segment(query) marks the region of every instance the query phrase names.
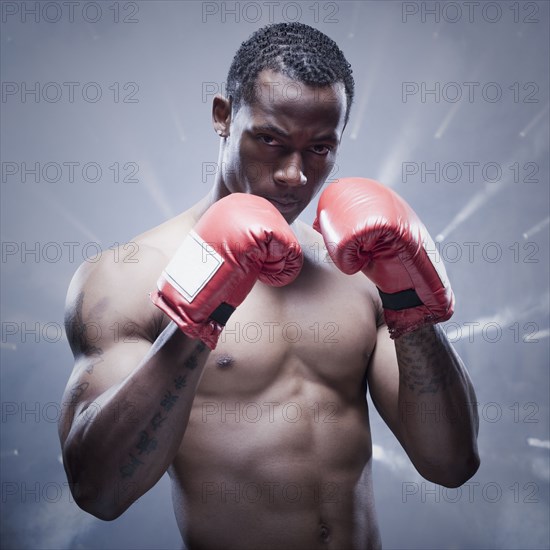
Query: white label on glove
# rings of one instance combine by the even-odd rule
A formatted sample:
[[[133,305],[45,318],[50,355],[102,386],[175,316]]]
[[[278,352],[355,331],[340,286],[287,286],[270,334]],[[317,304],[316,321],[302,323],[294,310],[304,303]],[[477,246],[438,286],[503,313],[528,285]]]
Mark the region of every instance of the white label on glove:
[[[224,260],[218,253],[195,232],[191,231],[180,246],[172,259],[165,269],[163,274],[165,278],[175,288],[191,303],[198,294],[223,264]]]

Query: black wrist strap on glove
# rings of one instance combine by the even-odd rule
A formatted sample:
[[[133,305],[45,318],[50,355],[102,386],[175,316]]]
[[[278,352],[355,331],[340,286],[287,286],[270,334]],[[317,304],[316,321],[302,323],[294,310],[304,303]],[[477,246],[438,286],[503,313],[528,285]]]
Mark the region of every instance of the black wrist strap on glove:
[[[384,308],[397,311],[411,308],[423,305],[423,303],[418,296],[414,289],[409,289],[395,293],[386,293],[382,291],[377,286],[382,302]]]
[[[225,326],[229,318],[236,308],[224,302],[223,302],[210,314],[209,318],[221,325]]]

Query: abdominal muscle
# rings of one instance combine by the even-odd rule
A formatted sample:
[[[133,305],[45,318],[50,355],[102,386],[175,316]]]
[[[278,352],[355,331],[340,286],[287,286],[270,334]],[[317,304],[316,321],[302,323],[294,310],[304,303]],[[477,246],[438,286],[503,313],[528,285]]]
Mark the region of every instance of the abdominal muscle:
[[[305,377],[296,385],[296,373],[292,384],[284,383],[285,376],[257,396],[220,397],[198,393],[195,399],[190,421],[179,451],[169,471],[172,481],[175,514],[184,540],[190,550],[201,549],[347,549],[379,548],[379,543],[371,481],[371,442],[365,393],[358,392],[356,399],[344,398],[335,390]]]

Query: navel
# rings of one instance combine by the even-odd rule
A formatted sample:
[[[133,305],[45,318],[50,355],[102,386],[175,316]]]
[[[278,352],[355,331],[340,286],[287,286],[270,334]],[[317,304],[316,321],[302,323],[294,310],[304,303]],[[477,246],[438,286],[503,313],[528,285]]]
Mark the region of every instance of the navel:
[[[325,523],[321,522],[320,525],[320,539],[322,543],[328,543],[330,539],[330,530],[328,526]]]

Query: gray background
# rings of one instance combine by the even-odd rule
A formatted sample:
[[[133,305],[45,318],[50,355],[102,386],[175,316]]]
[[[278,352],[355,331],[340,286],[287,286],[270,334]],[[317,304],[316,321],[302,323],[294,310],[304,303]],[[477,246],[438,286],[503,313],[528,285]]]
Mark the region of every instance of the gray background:
[[[548,276],[549,15],[547,2],[255,2],[117,2],[77,3],[72,14],[63,2],[3,2],[1,27],[2,131],[1,228],[2,232],[1,451],[2,475],[2,548],[180,548],[166,477],[119,519],[107,524],[84,513],[72,502],[62,467],[56,425],[62,391],[71,369],[72,358],[61,329],[65,291],[77,266],[98,251],[126,241],[191,205],[206,193],[214,179],[208,172],[217,159],[217,138],[210,125],[211,91],[221,89],[235,49],[258,27],[269,22],[298,20],[315,26],[336,40],[353,66],[358,93],[333,177],[358,175],[378,178],[408,199],[435,237],[457,297],[456,315],[444,325],[470,370],[479,399],[481,469],[462,490],[450,490],[422,481],[390,432],[373,411],[375,493],[385,548],[549,548]],[[313,205],[304,212],[303,220],[313,220]],[[38,95],[28,92],[38,84]]]

